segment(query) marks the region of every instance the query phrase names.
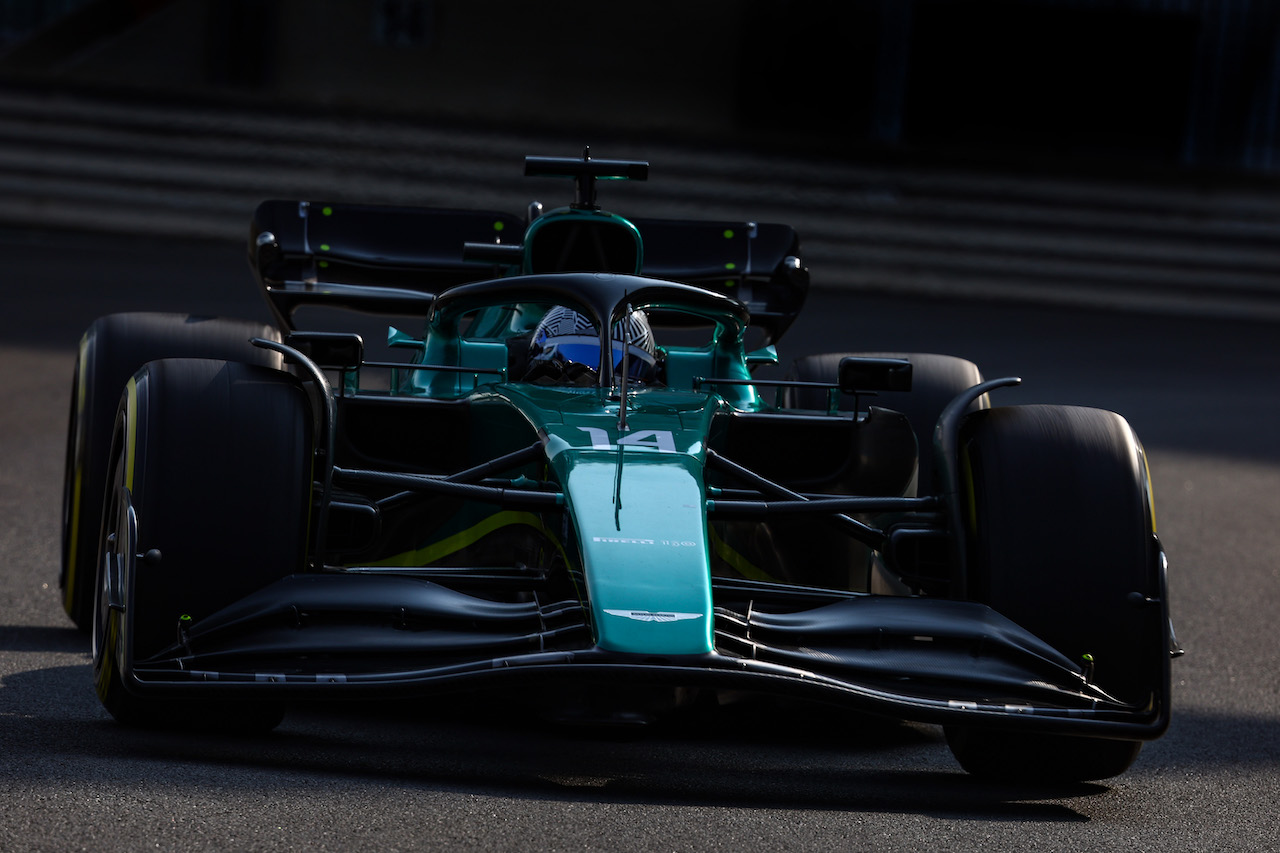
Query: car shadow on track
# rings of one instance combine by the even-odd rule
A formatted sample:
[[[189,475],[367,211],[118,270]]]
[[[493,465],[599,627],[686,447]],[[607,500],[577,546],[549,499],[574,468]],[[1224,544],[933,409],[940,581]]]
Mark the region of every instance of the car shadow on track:
[[[87,634],[79,631],[68,624],[68,627],[18,626],[0,625],[0,654],[7,652],[27,652],[90,653],[90,641]]]
[[[277,731],[260,737],[135,731],[112,722],[94,699],[88,664],[19,672],[6,677],[0,687],[0,716],[6,716],[0,772],[11,780],[38,769],[42,779],[76,785],[109,771],[114,785],[200,778],[200,786],[241,784],[246,773],[259,774],[273,786],[313,785],[318,781],[340,781],[343,786],[455,792],[544,801],[878,812],[1061,823],[1089,819],[1063,801],[1107,793],[1107,785],[1089,784],[1032,788],[984,783],[967,776],[954,764],[936,728],[884,721],[829,709],[812,709],[808,715],[778,715],[762,707],[737,708],[705,718],[670,721],[644,733],[622,738],[546,724],[512,708],[441,707],[422,702],[393,707],[366,704],[316,705],[295,709]],[[38,697],[58,697],[42,707]]]

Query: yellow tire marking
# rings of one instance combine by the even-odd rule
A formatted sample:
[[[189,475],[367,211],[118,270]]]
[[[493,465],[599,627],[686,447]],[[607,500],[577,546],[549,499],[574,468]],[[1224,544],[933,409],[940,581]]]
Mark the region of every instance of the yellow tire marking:
[[[137,380],[131,377],[126,386],[127,401],[126,406],[126,447],[128,463],[126,471],[125,487],[132,493],[134,488],[137,432]]]
[[[83,475],[83,468],[80,450],[82,427],[81,420],[83,416],[86,395],[85,370],[88,348],[88,334],[80,340],[77,364],[76,389],[76,416],[74,423],[75,434],[69,437],[73,444],[73,461],[74,465],[71,514],[69,519],[70,533],[67,560],[67,575],[64,591],[64,608],[69,614],[73,610],[77,568]]]

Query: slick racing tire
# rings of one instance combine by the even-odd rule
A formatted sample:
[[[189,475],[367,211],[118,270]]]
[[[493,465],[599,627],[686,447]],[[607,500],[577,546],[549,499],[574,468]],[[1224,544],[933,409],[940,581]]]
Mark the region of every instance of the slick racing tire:
[[[1137,709],[1155,709],[1165,702],[1169,660],[1168,616],[1145,454],[1135,434],[1120,415],[1098,409],[1058,406],[1021,406],[990,409],[970,415],[962,428],[961,491],[967,527],[969,597],[984,603],[1042,639],[1089,672],[1093,684]],[[1107,778],[1123,772],[1138,755],[1139,741],[1001,731],[993,728],[951,726],[946,729],[947,742],[963,768],[976,775],[1028,781],[1080,781]]]
[[[279,341],[280,332],[269,326],[253,322],[159,313],[129,313],[104,316],[92,324],[81,339],[72,388],[64,480],[60,584],[64,609],[78,627],[87,631],[91,626],[96,543],[106,481],[109,450],[117,407],[126,382],[143,364],[156,359],[174,357],[218,358],[278,368],[282,365],[280,354],[253,346],[249,342],[254,336]]]
[[[147,363],[127,386],[115,423],[110,451],[108,498],[102,520],[93,621],[93,660],[97,692],[106,709],[120,722],[137,726],[199,729],[270,730],[282,719],[282,705],[208,702],[205,698],[161,697],[132,691],[129,675],[133,661],[180,654],[184,627],[303,567],[311,499],[313,417],[306,393],[295,376],[257,365],[202,359],[170,359]]]
[[[926,353],[851,352],[810,355],[796,360],[792,372],[793,379],[808,382],[837,382],[840,360],[850,356],[906,359],[912,363],[912,390],[905,392],[881,391],[863,398],[862,402],[897,411],[907,416],[916,435],[918,450],[917,495],[936,494],[933,476],[933,433],[939,416],[947,404],[959,394],[983,381],[982,373],[974,363],[954,356]],[[810,409],[827,409],[827,393],[824,389],[794,388],[784,394],[784,402],[791,407]],[[988,398],[984,395],[973,404],[971,411],[988,408]],[[853,397],[845,395],[841,399],[841,409],[851,409],[854,404]]]

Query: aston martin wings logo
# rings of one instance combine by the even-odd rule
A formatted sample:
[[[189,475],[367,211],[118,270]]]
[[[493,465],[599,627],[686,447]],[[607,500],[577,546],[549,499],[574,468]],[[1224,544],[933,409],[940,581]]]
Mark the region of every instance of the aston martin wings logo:
[[[638,610],[606,609],[604,612],[611,615],[643,622],[672,622],[683,621],[701,618],[703,614],[686,612],[659,612]]]

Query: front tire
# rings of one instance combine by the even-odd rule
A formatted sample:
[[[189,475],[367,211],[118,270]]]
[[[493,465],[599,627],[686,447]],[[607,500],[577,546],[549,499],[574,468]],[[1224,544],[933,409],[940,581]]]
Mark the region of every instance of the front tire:
[[[102,520],[94,610],[93,653],[96,688],[103,705],[119,722],[146,727],[247,730],[273,729],[283,714],[280,704],[221,703],[134,693],[128,675],[132,662],[167,653],[176,643],[181,623],[197,621],[303,566],[311,496],[312,418],[304,389],[292,375],[262,367],[205,359],[169,359],[145,364],[127,388],[113,431],[110,487]],[[129,508],[134,514],[136,535],[130,534]]]
[[[1096,409],[1054,406],[999,407],[970,415],[962,430],[962,494],[966,496],[970,597],[992,607],[1076,661],[1089,661],[1095,684],[1123,702],[1154,709],[1167,700],[1168,621],[1145,455],[1135,434],[1120,415]],[[948,743],[964,769],[981,776],[1046,781],[1105,779],[1123,772],[1139,753],[1137,741],[1035,734],[962,726],[947,728]]]
[[[123,313],[101,317],[92,324],[81,339],[73,381],[67,439],[63,497],[62,556],[59,579],[64,609],[78,627],[88,631],[92,620],[93,585],[96,574],[95,551],[107,480],[112,433],[122,390],[132,375],[148,361],[173,357],[194,357],[224,359],[277,368],[283,367],[280,354],[253,346],[249,341],[255,337],[279,341],[280,333],[271,326],[245,321],[159,313]]]

